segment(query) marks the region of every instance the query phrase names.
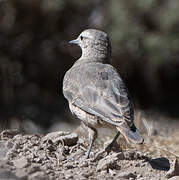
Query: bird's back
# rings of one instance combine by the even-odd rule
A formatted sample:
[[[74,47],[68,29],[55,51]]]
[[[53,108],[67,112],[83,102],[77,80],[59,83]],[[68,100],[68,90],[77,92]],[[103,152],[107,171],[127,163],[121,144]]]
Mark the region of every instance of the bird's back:
[[[107,122],[115,125],[119,125],[125,121],[130,127],[133,123],[133,106],[130,100],[129,94],[127,89],[115,68],[109,64],[105,64],[97,62],[91,62],[77,61],[69,71],[65,75],[63,83],[63,91],[64,95],[70,103],[72,103],[76,106],[89,113],[99,117]]]

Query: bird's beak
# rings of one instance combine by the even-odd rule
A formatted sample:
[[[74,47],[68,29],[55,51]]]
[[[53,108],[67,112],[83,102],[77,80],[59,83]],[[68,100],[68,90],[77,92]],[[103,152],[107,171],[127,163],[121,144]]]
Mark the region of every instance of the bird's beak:
[[[68,42],[71,44],[75,44],[79,45],[79,41],[80,40],[76,39]]]

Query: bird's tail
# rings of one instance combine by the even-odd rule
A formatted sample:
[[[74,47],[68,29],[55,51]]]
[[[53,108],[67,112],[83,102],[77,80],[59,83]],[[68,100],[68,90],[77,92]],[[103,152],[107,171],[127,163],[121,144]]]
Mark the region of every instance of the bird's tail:
[[[135,126],[134,124],[132,127],[132,128],[120,126],[116,127],[126,139],[128,143],[141,144],[145,143],[144,142],[144,139],[138,130]]]

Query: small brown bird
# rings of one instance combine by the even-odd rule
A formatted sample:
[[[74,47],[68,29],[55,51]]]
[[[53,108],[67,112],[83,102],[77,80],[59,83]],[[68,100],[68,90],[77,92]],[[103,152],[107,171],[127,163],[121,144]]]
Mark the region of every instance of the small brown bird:
[[[117,128],[118,132],[111,143],[114,143],[120,134],[120,133],[126,138],[127,142],[131,143],[139,144],[143,144],[144,140],[134,124],[134,116],[133,105],[130,99],[128,91],[117,71],[114,67],[109,64],[111,59],[111,48],[110,41],[106,33],[99,30],[93,29],[87,29],[82,32],[76,40],[69,41],[71,43],[76,44],[80,46],[82,50],[82,55],[66,73],[64,77],[63,84],[63,93],[65,97],[68,101],[71,112],[76,115],[87,128],[88,129],[90,142],[88,150],[86,154],[86,158],[88,158],[93,144],[97,136],[97,128],[102,127]]]

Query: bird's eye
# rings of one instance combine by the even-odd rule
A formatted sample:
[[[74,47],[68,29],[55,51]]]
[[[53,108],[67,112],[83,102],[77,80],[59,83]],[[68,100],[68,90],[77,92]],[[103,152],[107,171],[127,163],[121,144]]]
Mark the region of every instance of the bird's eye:
[[[82,41],[83,40],[83,36],[80,36],[80,40]]]

